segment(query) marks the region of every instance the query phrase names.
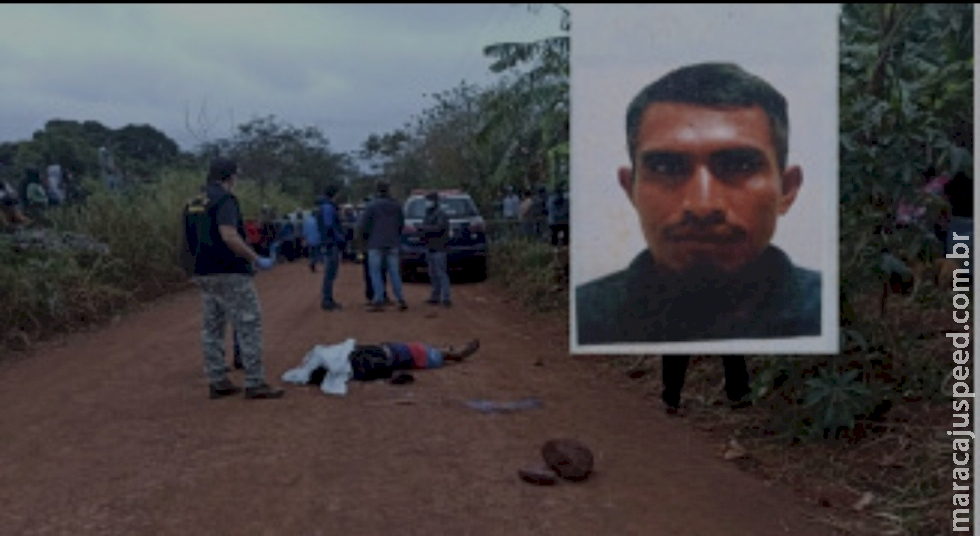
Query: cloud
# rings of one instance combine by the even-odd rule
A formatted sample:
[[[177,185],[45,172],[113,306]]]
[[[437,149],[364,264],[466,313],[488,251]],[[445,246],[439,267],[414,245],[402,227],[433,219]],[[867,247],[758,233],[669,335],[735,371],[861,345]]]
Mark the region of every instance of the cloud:
[[[9,4],[0,6],[0,80],[5,83],[0,98],[0,141],[26,139],[50,118],[97,120],[110,126],[151,123],[186,147],[193,139],[184,128],[186,110],[194,115],[205,101],[212,120],[227,134],[232,117],[239,122],[253,116],[273,115],[295,124],[320,126],[338,149],[353,149],[370,133],[390,130],[407,121],[427,103],[421,95],[449,89],[463,79],[481,83],[492,80],[481,48],[492,42],[535,39],[558,32],[558,13],[550,9],[535,17],[519,7],[495,4],[455,5],[357,5],[269,4],[41,5]]]

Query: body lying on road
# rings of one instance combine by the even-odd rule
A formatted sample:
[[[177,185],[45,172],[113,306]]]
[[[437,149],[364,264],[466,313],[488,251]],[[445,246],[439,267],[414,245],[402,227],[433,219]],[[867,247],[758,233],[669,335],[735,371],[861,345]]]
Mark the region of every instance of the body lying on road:
[[[442,368],[448,362],[461,362],[479,349],[479,340],[474,339],[458,350],[452,346],[441,347],[415,342],[384,342],[376,344],[357,344],[354,338],[341,343],[327,346],[318,345],[307,354],[302,365],[283,374],[282,381],[302,385],[318,385],[325,394],[346,395],[346,385],[348,380],[363,381],[391,378],[396,371]]]

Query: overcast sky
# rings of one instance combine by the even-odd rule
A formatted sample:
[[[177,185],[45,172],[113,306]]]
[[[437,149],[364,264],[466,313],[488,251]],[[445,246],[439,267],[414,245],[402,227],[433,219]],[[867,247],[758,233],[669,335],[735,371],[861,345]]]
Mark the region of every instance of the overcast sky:
[[[524,5],[502,4],[450,5],[44,5],[4,5],[0,10],[0,142],[28,139],[50,119],[96,120],[111,128],[150,123],[188,149],[196,142],[186,127],[185,115],[189,110],[192,127],[200,131],[198,117],[202,105],[206,108],[211,138],[229,135],[232,125],[270,114],[296,126],[317,126],[325,132],[335,150],[355,150],[370,133],[384,133],[401,126],[429,102],[423,95],[452,88],[462,80],[483,83],[497,78],[487,68],[490,62],[481,54],[484,45],[504,41],[527,41],[559,33],[560,12],[550,4],[534,15]]]

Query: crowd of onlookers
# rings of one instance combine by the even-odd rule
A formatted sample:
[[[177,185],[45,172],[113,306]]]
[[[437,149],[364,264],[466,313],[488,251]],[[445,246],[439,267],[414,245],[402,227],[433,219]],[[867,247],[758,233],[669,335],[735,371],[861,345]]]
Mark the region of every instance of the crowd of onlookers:
[[[567,246],[569,234],[569,199],[565,185],[560,183],[550,192],[542,186],[536,189],[519,192],[511,186],[506,187],[505,192],[498,205],[498,211],[503,220],[509,220],[517,223],[516,229],[519,236],[534,239],[544,239],[549,237],[552,244],[556,246]]]
[[[46,221],[45,213],[49,208],[78,202],[84,198],[83,190],[71,171],[56,164],[42,170],[32,166],[25,170],[22,180],[15,186],[8,180],[0,178],[0,207],[2,207],[2,218],[0,226],[5,227]]]

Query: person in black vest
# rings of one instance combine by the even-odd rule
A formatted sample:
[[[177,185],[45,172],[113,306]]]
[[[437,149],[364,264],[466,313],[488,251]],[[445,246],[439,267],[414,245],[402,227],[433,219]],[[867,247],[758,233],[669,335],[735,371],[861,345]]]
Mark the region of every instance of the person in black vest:
[[[265,380],[262,359],[262,336],[261,313],[257,293],[252,279],[255,269],[270,270],[274,263],[272,258],[260,256],[248,246],[238,199],[233,193],[238,167],[234,161],[224,158],[217,158],[211,162],[206,189],[210,226],[207,243],[202,244],[195,258],[193,281],[202,289],[203,319],[202,340],[205,373],[209,381],[210,398],[217,399],[238,393],[242,390],[228,379],[224,356],[224,332],[226,323],[231,320],[240,352],[240,359],[245,371],[245,397],[251,399],[278,398],[283,396],[284,390],[271,387]]]

